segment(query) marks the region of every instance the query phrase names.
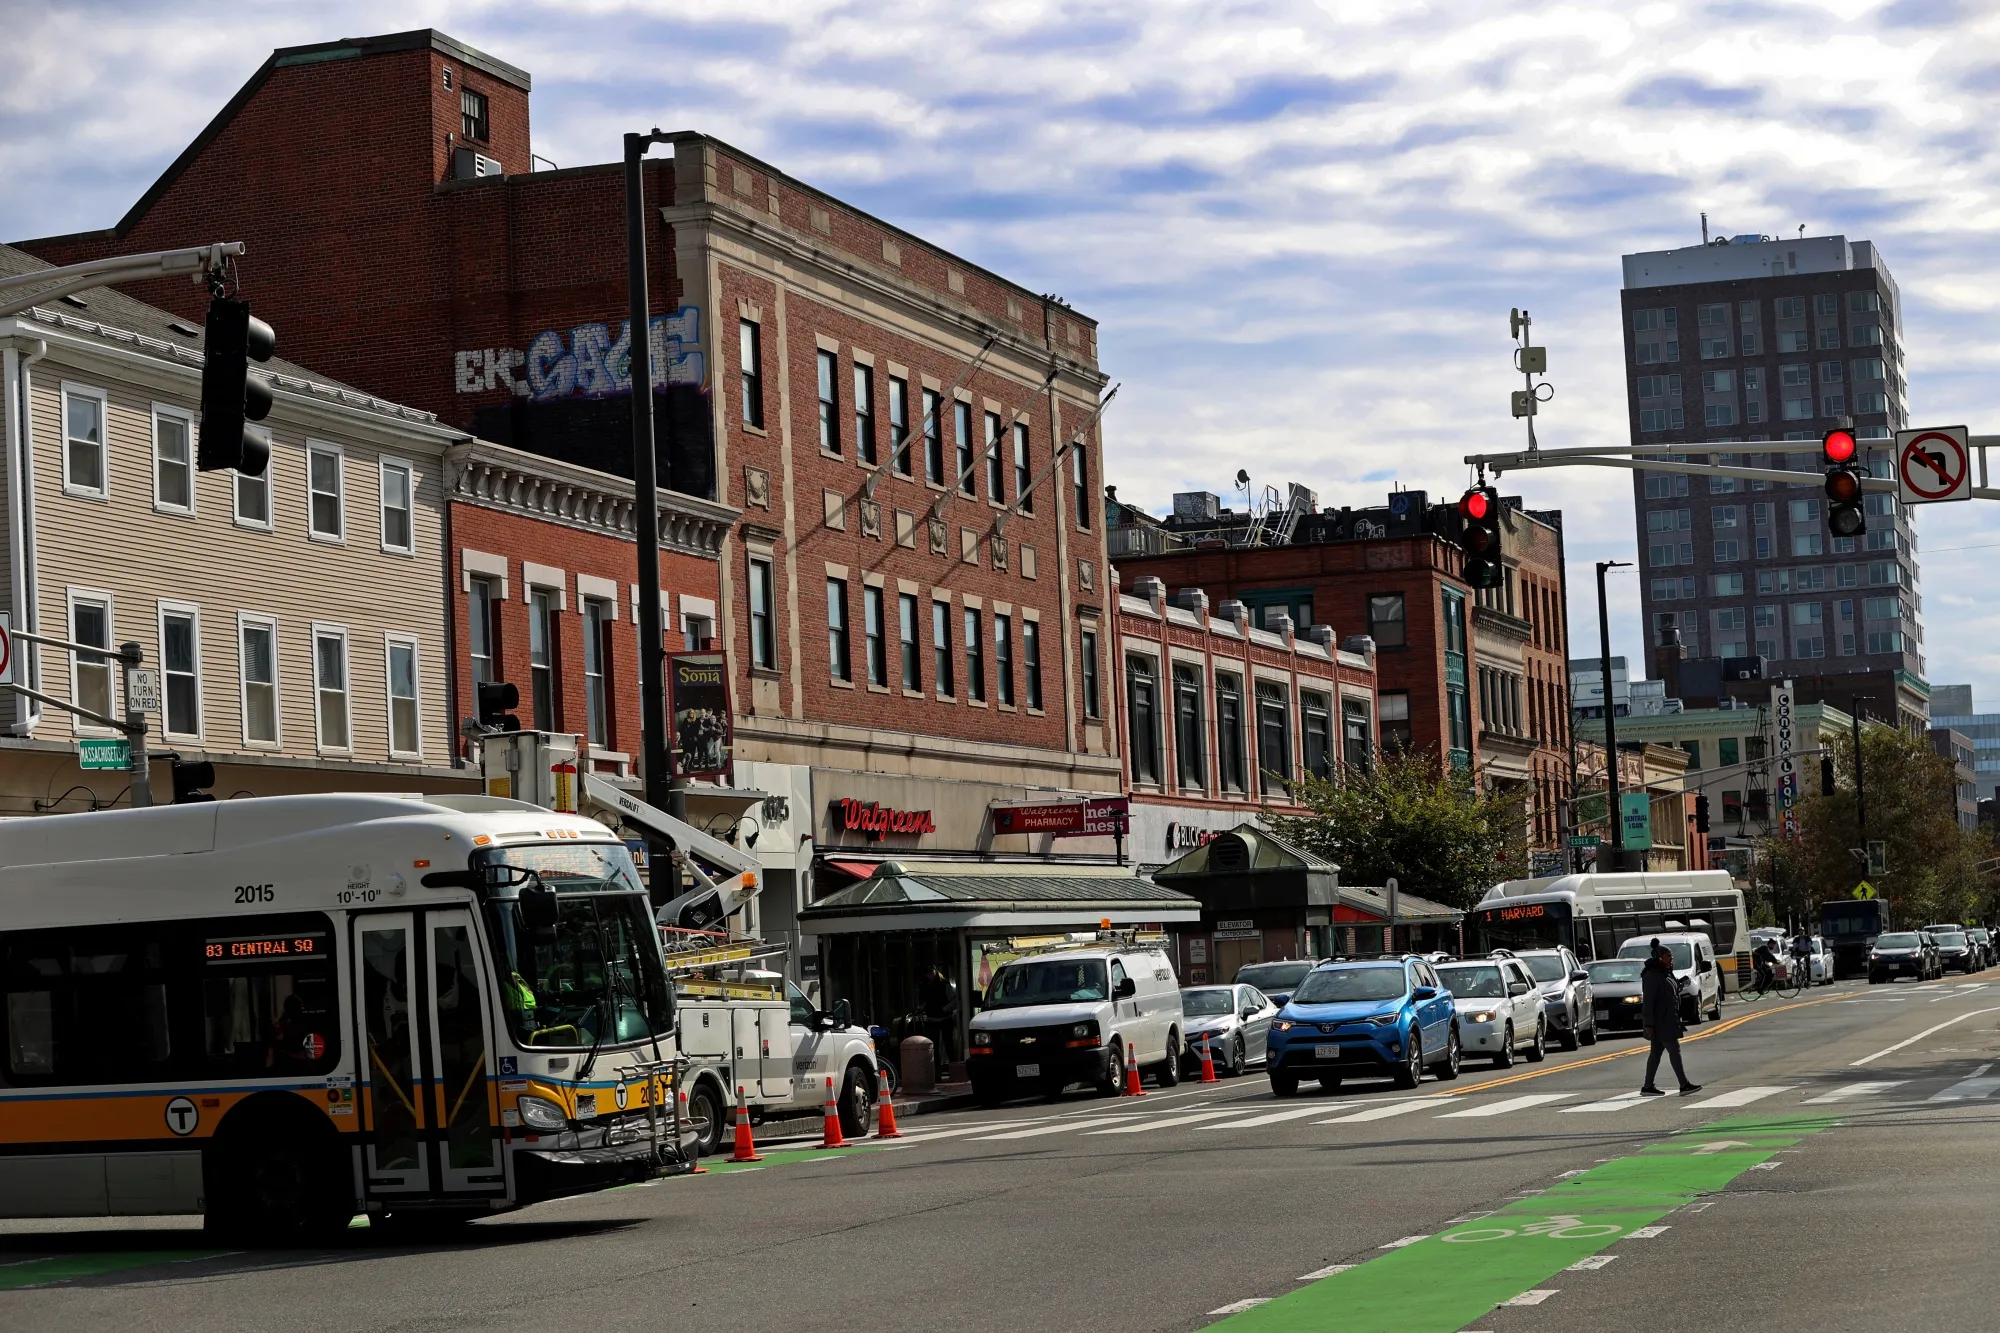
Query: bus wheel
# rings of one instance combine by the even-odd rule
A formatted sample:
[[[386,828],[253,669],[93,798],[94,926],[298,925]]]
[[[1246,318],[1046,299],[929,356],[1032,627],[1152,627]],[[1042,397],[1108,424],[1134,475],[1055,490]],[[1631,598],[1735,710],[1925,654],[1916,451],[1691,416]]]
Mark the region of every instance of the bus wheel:
[[[344,1233],[355,1211],[346,1158],[335,1135],[324,1127],[298,1123],[304,1117],[272,1115],[254,1118],[235,1128],[226,1124],[205,1157],[206,1228],[233,1244],[256,1247],[326,1244]]]

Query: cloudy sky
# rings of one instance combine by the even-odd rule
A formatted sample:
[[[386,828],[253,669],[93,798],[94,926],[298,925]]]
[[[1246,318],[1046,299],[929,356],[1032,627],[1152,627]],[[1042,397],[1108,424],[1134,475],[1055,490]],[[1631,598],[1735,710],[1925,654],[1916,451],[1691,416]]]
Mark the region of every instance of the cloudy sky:
[[[1951,0],[1749,0],[1720,4],[1182,0],[897,0],[893,3],[613,0],[277,5],[0,0],[12,58],[0,100],[0,237],[23,238],[113,223],[274,47],[430,25],[533,73],[535,151],[565,166],[614,159],[621,131],[652,126],[706,131],[1101,320],[1103,365],[1125,386],[1105,421],[1120,497],[1161,511],[1180,488],[1229,492],[1238,467],[1264,482],[1303,481],[1327,504],[1378,503],[1392,485],[1452,494],[1468,480],[1465,452],[1518,447],[1506,314],[1530,308],[1556,391],[1539,424],[1545,445],[1610,444],[1626,438],[1617,295],[1620,253],[1697,242],[1703,210],[1722,233],[1839,234],[1875,240],[1903,290],[1914,420],[2000,432],[2000,280],[1990,275],[2000,221],[2000,8]],[[1983,571],[2000,557],[2000,510],[1980,502],[1930,508],[1919,525],[1931,680],[1972,680],[1981,706],[2000,710],[2000,618]],[[1504,487],[1567,514],[1575,589],[1588,590],[1591,559],[1634,557],[1629,479],[1614,471],[1523,473]],[[1639,653],[1636,579],[1614,573],[1614,652]],[[1572,602],[1573,643],[1594,652],[1595,608],[1581,595]]]

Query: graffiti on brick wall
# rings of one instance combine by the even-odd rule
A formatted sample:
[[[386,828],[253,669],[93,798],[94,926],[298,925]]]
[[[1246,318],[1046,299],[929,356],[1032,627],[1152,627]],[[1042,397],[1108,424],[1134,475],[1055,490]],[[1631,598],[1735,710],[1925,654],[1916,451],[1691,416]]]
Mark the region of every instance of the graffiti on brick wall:
[[[615,339],[608,323],[591,323],[567,330],[549,329],[537,334],[525,349],[504,348],[466,349],[454,353],[456,391],[467,394],[509,389],[518,398],[539,402],[628,396],[631,389],[631,325],[628,319],[620,324]],[[651,380],[655,389],[677,386],[701,388],[705,381],[705,357],[699,349],[700,312],[696,306],[683,306],[675,314],[654,316],[649,322],[652,357]]]

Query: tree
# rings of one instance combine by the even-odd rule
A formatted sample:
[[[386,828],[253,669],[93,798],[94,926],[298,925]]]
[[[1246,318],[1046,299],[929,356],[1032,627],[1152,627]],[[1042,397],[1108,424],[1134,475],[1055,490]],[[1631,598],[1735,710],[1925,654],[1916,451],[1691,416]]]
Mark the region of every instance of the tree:
[[[1862,848],[1854,778],[1854,745],[1849,738],[1835,743],[1836,789],[1832,797],[1819,795],[1817,780],[1802,784],[1813,791],[1798,804],[1799,838],[1771,837],[1759,849],[1758,866],[1771,876],[1772,904],[1777,920],[1817,921],[1820,902],[1849,896],[1864,877],[1890,905],[1891,919],[1897,926],[1916,926],[1936,921],[1961,921],[1991,913],[1993,886],[1979,874],[1978,862],[1990,853],[1990,835],[1962,830],[1958,824],[1954,768],[1923,740],[1885,724],[1865,727],[1861,738],[1868,838],[1886,843],[1886,873],[1871,877],[1850,849]]]
[[[1439,763],[1432,755],[1388,752],[1367,772],[1350,770],[1338,779],[1300,778],[1293,795],[1310,813],[1299,815],[1264,814],[1264,821],[1279,838],[1339,863],[1345,880],[1377,886],[1393,875],[1402,890],[1458,908],[1473,907],[1493,883],[1527,874],[1525,792],[1484,793],[1471,771]]]

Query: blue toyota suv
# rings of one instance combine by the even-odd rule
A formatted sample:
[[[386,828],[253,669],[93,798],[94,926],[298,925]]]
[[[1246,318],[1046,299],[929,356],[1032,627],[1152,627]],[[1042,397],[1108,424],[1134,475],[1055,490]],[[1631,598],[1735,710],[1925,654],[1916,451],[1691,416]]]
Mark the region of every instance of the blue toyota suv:
[[[1371,961],[1341,961],[1319,965],[1305,977],[1271,1024],[1267,1070],[1274,1096],[1295,1095],[1301,1078],[1314,1078],[1326,1089],[1337,1087],[1344,1077],[1390,1074],[1401,1088],[1415,1088],[1427,1066],[1443,1081],[1457,1078],[1461,1054],[1454,999],[1427,962],[1412,955],[1390,955]]]

